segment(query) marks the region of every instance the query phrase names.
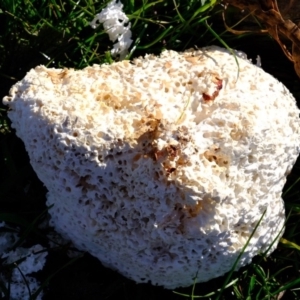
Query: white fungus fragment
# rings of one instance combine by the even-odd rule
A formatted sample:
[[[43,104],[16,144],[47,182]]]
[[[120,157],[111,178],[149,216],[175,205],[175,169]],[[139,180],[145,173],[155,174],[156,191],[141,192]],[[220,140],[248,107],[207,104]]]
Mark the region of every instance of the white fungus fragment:
[[[0,230],[2,227],[2,230],[0,232],[0,256],[11,247],[12,247],[17,240],[17,234],[16,232],[12,232],[12,228],[11,228],[4,223],[6,222],[0,222]],[[5,228],[9,229],[6,232]]]
[[[262,66],[261,62],[261,58],[258,54],[257,56],[256,59],[256,66],[261,67]]]
[[[47,205],[51,206],[51,223],[66,239],[70,239],[78,249],[88,251],[109,267],[138,282],[150,282],[170,289],[193,284],[196,275],[196,282],[202,282],[221,275],[230,270],[264,212],[264,216],[236,268],[249,264],[255,255],[267,251],[271,253],[276,247],[284,225],[285,215],[281,192],[290,171],[299,153],[300,131],[299,111],[293,97],[281,83],[247,60],[244,55],[238,54],[239,68],[234,58],[227,50],[216,47],[208,47],[200,50],[189,50],[183,53],[164,51],[159,58],[150,54],[130,62],[124,61],[110,65],[96,65],[77,71],[70,69],[51,69],[41,66],[31,70],[24,79],[13,86],[4,102],[10,109],[8,114],[18,135],[24,142],[34,169],[48,189]]]
[[[124,12],[122,11],[123,5],[120,1],[113,0],[107,4],[107,5],[100,13],[96,15],[92,22],[89,24],[95,29],[100,25],[97,23],[102,23],[105,30],[108,34],[111,41],[113,42],[118,41],[118,42],[114,44],[111,53],[113,57],[120,56],[120,60],[124,59],[128,53],[128,50],[131,45],[133,41],[131,38],[132,34],[130,29],[131,25],[128,18]]]
[[[22,281],[23,279],[22,274],[27,275],[31,273],[41,271],[46,261],[47,251],[44,251],[44,249],[41,245],[37,244],[30,248],[26,248],[20,247],[13,251],[5,252],[1,257],[2,259],[6,259],[6,264],[14,263],[22,258],[26,257],[25,260],[18,264],[18,269],[16,268],[14,269],[13,278],[15,280]]]
[[[5,264],[10,264],[15,263],[16,267],[12,271],[11,277],[7,279],[2,275],[0,273],[0,280],[5,283],[10,292],[10,299],[15,300],[21,300],[30,298],[30,294],[34,294],[38,290],[39,286],[39,282],[35,278],[30,275],[31,273],[41,271],[46,261],[47,251],[44,251],[44,248],[38,244],[30,248],[26,248],[20,247],[13,251],[4,252],[0,258],[5,260]],[[39,293],[38,297],[35,299],[41,300],[43,293]],[[0,291],[0,296],[4,296],[3,295]],[[19,261],[24,258],[20,263]]]

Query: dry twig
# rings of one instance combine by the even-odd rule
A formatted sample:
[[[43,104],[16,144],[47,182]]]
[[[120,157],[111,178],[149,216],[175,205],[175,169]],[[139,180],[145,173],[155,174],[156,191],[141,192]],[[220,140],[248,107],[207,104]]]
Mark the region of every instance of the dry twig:
[[[295,23],[288,19],[286,20],[283,18],[279,10],[276,0],[225,0],[222,2],[226,5],[231,5],[236,7],[242,10],[248,10],[252,14],[261,20],[265,25],[270,35],[278,42],[285,54],[294,64],[295,70],[299,78],[300,76],[300,29]],[[280,34],[285,36],[287,38],[292,42],[292,52],[290,52],[286,46],[280,38]]]

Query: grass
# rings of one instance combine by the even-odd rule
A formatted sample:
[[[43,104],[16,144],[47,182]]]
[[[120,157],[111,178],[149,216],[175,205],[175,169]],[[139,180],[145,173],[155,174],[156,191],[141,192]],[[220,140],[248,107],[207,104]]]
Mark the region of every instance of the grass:
[[[298,161],[289,177],[284,192],[284,196],[288,218],[284,236],[276,251],[269,257],[263,255],[256,257],[251,264],[236,272],[230,272],[225,276],[188,288],[176,290],[176,293],[146,284],[138,285],[113,271],[103,267],[99,261],[88,254],[79,253],[79,258],[70,259],[67,254],[71,246],[58,244],[50,249],[47,236],[49,229],[40,227],[47,217],[47,209],[45,205],[45,189],[30,166],[29,159],[22,143],[16,136],[6,115],[6,107],[0,106],[0,221],[5,221],[10,227],[0,228],[0,232],[8,231],[16,233],[18,237],[12,247],[29,246],[39,243],[49,249],[47,262],[43,270],[36,274],[44,290],[44,299],[176,299],[278,299],[300,299],[300,282],[299,278],[300,262],[299,252],[300,238],[300,195],[299,190],[300,166]],[[114,60],[110,54],[112,44],[107,35],[100,27],[94,31],[89,24],[95,15],[106,5],[106,1],[83,0],[79,1],[39,0],[2,0],[0,6],[0,98],[8,94],[9,88],[24,76],[29,69],[37,65],[42,64],[52,67],[70,67],[79,69],[92,64],[110,63]],[[217,43],[241,49],[248,53],[254,58],[257,54],[261,55],[264,68],[285,83],[299,101],[300,93],[298,80],[290,64],[285,58],[276,44],[269,38],[260,36],[252,38],[248,34],[241,37],[234,37],[225,31],[220,20],[221,7],[217,1],[183,0],[123,0],[124,10],[131,22],[134,43],[131,48],[131,58],[148,53],[159,54],[164,48],[182,51],[195,45],[199,47]],[[0,260],[0,274],[8,276],[17,265],[6,266]],[[0,279],[0,289],[9,300],[9,289]],[[32,300],[37,296],[38,292],[32,295]]]

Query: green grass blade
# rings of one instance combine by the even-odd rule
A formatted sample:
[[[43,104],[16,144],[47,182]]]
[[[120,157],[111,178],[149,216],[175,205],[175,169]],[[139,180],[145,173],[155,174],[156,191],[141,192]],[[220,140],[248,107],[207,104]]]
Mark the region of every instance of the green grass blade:
[[[225,288],[233,274],[233,273],[236,269],[237,265],[245,251],[250,242],[250,241],[255,233],[263,218],[265,215],[266,211],[266,209],[257,223],[254,229],[251,234],[246,243],[242,249],[240,254],[238,256],[231,270],[227,276],[218,295],[217,294],[216,300],[219,300]]]
[[[280,241],[280,243],[284,245],[285,247],[295,249],[299,251],[300,251],[300,246],[295,243],[288,240],[284,238],[281,238]]]
[[[239,63],[237,57],[235,53],[221,37],[217,34],[207,22],[206,20],[204,23],[207,28],[211,33],[226,49],[233,55],[238,68],[237,73],[237,77],[236,82],[238,79],[240,70]]]

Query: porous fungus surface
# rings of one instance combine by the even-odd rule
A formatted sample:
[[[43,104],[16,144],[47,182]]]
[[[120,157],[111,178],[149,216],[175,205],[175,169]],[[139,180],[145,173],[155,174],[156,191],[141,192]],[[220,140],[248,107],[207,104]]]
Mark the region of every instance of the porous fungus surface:
[[[41,65],[29,71],[24,79],[12,87],[4,102],[10,108],[9,116],[18,135],[24,142],[34,169],[48,189],[47,204],[54,206],[49,210],[52,225],[66,238],[71,240],[79,249],[86,250],[100,259],[103,264],[138,282],[149,282],[169,288],[192,285],[197,274],[197,282],[206,281],[230,270],[264,212],[264,216],[237,267],[248,264],[256,254],[274,250],[282,233],[285,215],[281,194],[286,178],[299,153],[300,131],[299,111],[291,94],[282,84],[246,59],[244,54],[236,52],[238,63],[228,51],[216,46],[183,52],[165,51],[159,56],[147,55],[132,62],[124,61],[108,65],[95,65],[82,70],[62,69],[48,69]]]

